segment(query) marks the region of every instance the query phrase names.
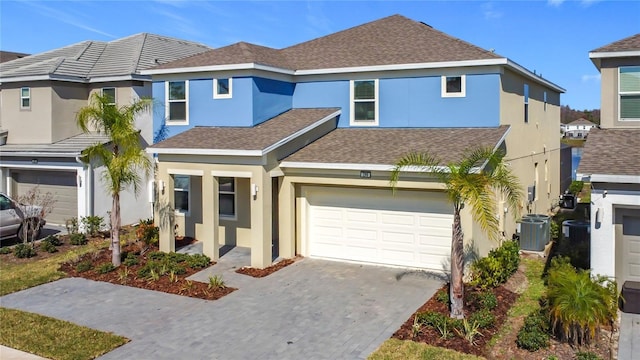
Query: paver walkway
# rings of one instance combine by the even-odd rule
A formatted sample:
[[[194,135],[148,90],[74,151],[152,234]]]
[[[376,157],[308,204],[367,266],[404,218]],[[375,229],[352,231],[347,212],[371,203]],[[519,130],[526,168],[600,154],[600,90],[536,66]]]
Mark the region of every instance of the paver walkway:
[[[620,322],[620,334],[618,346],[618,360],[640,360],[640,314],[621,313]]]
[[[0,303],[4,307],[16,308],[58,318],[96,329],[112,332],[130,338],[131,342],[105,355],[100,359],[364,359],[393,333],[405,320],[437,290],[441,282],[423,273],[406,273],[407,270],[306,259],[297,262],[265,278],[257,279],[233,273],[233,266],[225,265],[224,256],[219,263],[198,276],[206,278],[208,273],[221,273],[229,286],[239,287],[238,291],[214,302],[77,278],[68,278],[2,297]]]

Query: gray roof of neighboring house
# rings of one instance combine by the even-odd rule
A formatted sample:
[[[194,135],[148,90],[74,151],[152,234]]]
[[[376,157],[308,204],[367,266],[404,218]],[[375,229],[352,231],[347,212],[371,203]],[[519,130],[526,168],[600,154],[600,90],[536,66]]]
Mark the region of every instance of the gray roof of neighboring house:
[[[593,50],[590,52],[614,52],[629,51],[640,50],[640,33],[633,35],[606,45]]]
[[[393,165],[403,156],[410,152],[426,152],[440,160],[443,165],[460,159],[467,149],[479,146],[492,148],[498,145],[507,133],[509,126],[504,126],[489,128],[340,128],[335,130],[317,140],[304,148],[284,159],[285,162],[363,164]]]
[[[195,127],[151,146],[150,149],[194,149],[193,154],[198,154],[198,150],[263,150],[317,122],[339,111],[339,108],[310,108],[306,109],[292,109],[253,127]]]
[[[16,52],[4,51],[0,50],[0,63],[22,58],[29,55],[30,54]]]
[[[577,173],[589,175],[595,174],[606,175],[640,175],[640,129],[594,129],[589,132],[589,136],[585,144]]]
[[[108,42],[92,41],[85,41],[0,64],[0,79],[4,82],[9,81],[13,78],[21,78],[35,76],[48,76],[79,81],[86,81],[97,78],[132,75],[137,75],[142,70],[161,64],[210,50],[207,46],[193,42],[157,35],[145,33],[142,33]]]
[[[64,154],[71,156],[80,154],[83,150],[92,145],[99,144],[105,144],[111,141],[109,137],[103,134],[91,133],[93,134],[81,134],[50,144],[8,144],[0,146],[0,156],[15,156],[28,155],[33,153],[52,154]]]
[[[579,119],[573,121],[565,125],[590,125],[594,126],[598,125],[588,120],[583,118],[579,118]]]
[[[194,56],[158,66],[156,69],[166,69],[230,64],[255,63],[293,70],[337,68],[400,64],[425,63],[468,60],[499,59],[504,57],[434,29],[430,26],[399,15],[394,15],[279,50],[246,43],[239,43],[210,51]]]

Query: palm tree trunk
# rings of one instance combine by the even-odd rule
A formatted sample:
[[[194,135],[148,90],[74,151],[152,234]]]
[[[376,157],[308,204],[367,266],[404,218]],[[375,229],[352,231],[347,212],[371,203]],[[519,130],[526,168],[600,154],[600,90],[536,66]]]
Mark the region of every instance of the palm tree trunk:
[[[463,275],[464,263],[463,236],[461,225],[460,213],[459,209],[455,209],[454,214],[454,222],[452,228],[451,268],[450,296],[451,302],[451,308],[450,317],[460,319],[464,318],[464,305],[463,301],[464,293]]]
[[[113,265],[117,267],[121,265],[121,259],[120,242],[119,235],[121,219],[120,212],[119,192],[113,193],[112,203],[111,222],[112,226],[111,233],[112,260]]]

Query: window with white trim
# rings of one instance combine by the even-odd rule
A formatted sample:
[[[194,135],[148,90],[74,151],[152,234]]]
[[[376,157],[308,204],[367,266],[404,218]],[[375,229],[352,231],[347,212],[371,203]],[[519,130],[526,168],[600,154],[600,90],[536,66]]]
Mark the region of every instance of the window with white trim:
[[[236,218],[236,179],[231,177],[218,177],[219,189],[219,212],[220,218],[229,218],[233,219]]]
[[[165,91],[166,121],[166,125],[183,125],[188,124],[188,80],[183,81],[167,81]]]
[[[543,94],[544,106],[543,110],[546,111],[547,109],[547,104],[548,100],[547,97],[547,93],[545,90]]]
[[[466,97],[466,75],[458,75],[456,76],[441,76],[441,97]]]
[[[371,80],[351,80],[350,93],[351,98],[350,121],[350,125],[373,126],[377,126],[379,122],[379,116],[378,91],[379,83],[378,79],[373,79]]]
[[[102,88],[101,92],[103,97],[105,97],[109,100],[107,105],[116,105],[116,89],[113,87],[109,87],[107,88]]]
[[[20,105],[21,109],[30,109],[30,88],[28,87],[22,87],[20,91]]]
[[[524,122],[528,124],[529,118],[529,86],[528,84],[524,84],[524,90],[523,88],[524,96]]]
[[[625,67],[619,67],[619,117],[620,121],[640,121],[640,66],[629,66]]]
[[[189,213],[190,205],[190,175],[174,175],[174,206],[176,211],[180,213]]]
[[[213,99],[219,99],[232,98],[232,78],[217,78],[219,79],[214,79],[213,84]]]

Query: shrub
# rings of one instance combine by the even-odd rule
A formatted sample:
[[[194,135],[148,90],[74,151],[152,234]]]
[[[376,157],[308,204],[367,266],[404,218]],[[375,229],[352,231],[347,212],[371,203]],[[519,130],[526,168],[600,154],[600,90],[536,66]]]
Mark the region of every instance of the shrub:
[[[560,259],[554,259],[548,275],[548,287],[547,294],[549,306],[549,312],[553,331],[560,339],[576,344],[588,344],[602,325],[608,325],[616,320],[618,296],[616,283],[601,276],[592,278],[590,272],[585,270],[578,270],[567,264],[566,260]]]
[[[580,352],[576,353],[576,360],[603,360],[598,355],[592,352]]]
[[[577,194],[582,190],[584,186],[584,182],[582,181],[577,181],[575,180],[571,182],[571,183],[568,190],[573,194]]]
[[[116,269],[116,267],[110,262],[106,263],[100,264],[96,270],[99,274],[105,274],[112,271]]]
[[[222,289],[226,288],[225,282],[224,281],[222,277],[222,275],[216,275],[212,276],[209,276],[208,279],[209,279],[208,286],[209,289]]]
[[[0,254],[8,254],[12,252],[12,248],[8,247],[3,247],[1,248],[0,249]]]
[[[519,347],[531,351],[536,351],[542,348],[545,348],[549,346],[549,341],[550,337],[549,332],[549,323],[545,309],[541,309],[529,315],[525,319],[524,324],[518,333],[516,343]]]
[[[553,240],[558,240],[560,237],[560,226],[558,222],[557,221],[551,220],[550,225],[550,238]]]
[[[68,234],[71,235],[75,234],[79,232],[78,219],[75,217],[65,220],[65,226]]]
[[[469,322],[473,324],[477,324],[478,327],[483,328],[488,328],[493,326],[495,322],[495,317],[490,311],[486,309],[482,309],[470,315]]]
[[[50,235],[41,241],[50,243],[54,246],[60,246],[63,244],[61,240],[56,236],[52,235]]]
[[[75,245],[85,245],[88,241],[85,235],[81,233],[74,233],[70,235],[70,244]]]
[[[128,253],[123,261],[123,265],[128,266],[132,266],[137,265],[139,264],[139,260],[137,256],[136,255],[132,253]]]
[[[87,260],[79,262],[76,266],[76,271],[79,272],[85,272],[90,270],[93,269],[93,265],[91,261]]]
[[[473,275],[472,284],[476,285],[484,289],[496,287],[505,282],[517,270],[520,260],[518,243],[514,241],[505,241],[501,247],[490,251],[487,257],[478,260],[472,264],[472,271]]]
[[[194,254],[189,256],[186,260],[186,262],[187,266],[193,269],[203,268],[208,266],[209,265],[211,261],[209,257],[205,255],[201,254]]]
[[[42,251],[45,251],[49,253],[53,253],[58,251],[56,247],[51,243],[43,240],[40,244],[39,247]]]
[[[28,258],[36,256],[37,254],[36,250],[31,246],[31,245],[22,243],[16,245],[13,250],[14,256],[18,258]]]
[[[158,243],[159,239],[159,227],[154,226],[152,218],[147,220],[140,220],[139,224],[136,229],[136,237],[147,245],[153,245]]]
[[[97,236],[104,226],[105,226],[104,221],[104,217],[94,215],[92,216],[81,217],[81,221],[84,227],[85,232],[89,235],[93,237]]]
[[[484,291],[477,294],[476,297],[479,304],[482,309],[492,310],[496,308],[498,304],[497,298],[496,297],[494,293],[490,291]]]
[[[435,295],[435,297],[436,301],[437,301],[444,304],[449,305],[450,300],[449,296],[449,292],[445,289],[440,289]]]
[[[470,344],[475,345],[475,337],[479,335],[482,336],[482,333],[478,330],[480,327],[478,323],[471,321],[467,321],[467,319],[463,319],[461,329],[456,328],[455,330],[458,335],[469,341]]]

